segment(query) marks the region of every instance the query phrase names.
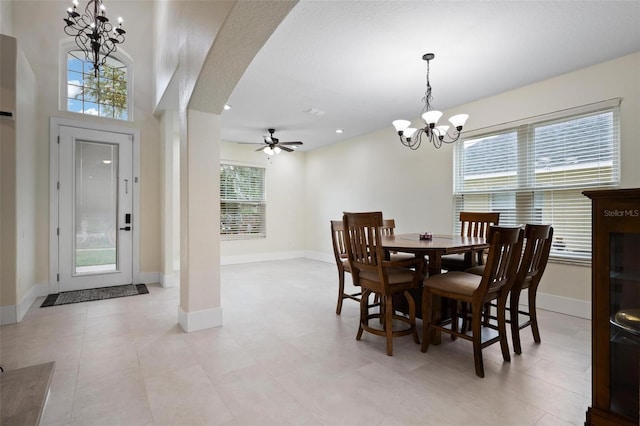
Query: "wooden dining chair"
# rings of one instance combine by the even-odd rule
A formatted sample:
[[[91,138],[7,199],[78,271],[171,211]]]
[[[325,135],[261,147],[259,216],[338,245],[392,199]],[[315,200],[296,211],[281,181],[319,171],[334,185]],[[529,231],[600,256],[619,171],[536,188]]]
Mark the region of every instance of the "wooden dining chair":
[[[415,317],[415,303],[408,290],[418,288],[424,262],[415,258],[403,261],[395,261],[385,260],[385,254],[381,241],[383,220],[381,212],[375,212],[355,213],[345,212],[343,218],[347,254],[354,285],[362,287],[362,294],[360,302],[360,321],[356,340],[360,340],[364,331],[377,335],[386,337],[387,356],[393,355],[393,337],[412,335],[415,342],[419,343]],[[409,309],[408,317],[395,312],[393,305],[393,295],[404,295]],[[371,295],[378,296],[380,301],[380,308],[378,312],[370,313],[370,306],[368,300]],[[406,328],[393,330],[393,320],[407,324]],[[368,322],[373,319],[379,319],[383,328],[376,328]]]
[[[383,225],[381,228],[381,234],[385,236],[391,236],[395,235],[395,219],[383,219]],[[411,259],[415,257],[415,255],[408,253],[400,253],[396,251],[390,251],[388,260],[395,261],[402,261]]]
[[[331,233],[334,256],[338,271],[339,281],[338,298],[336,310],[336,314],[340,315],[344,298],[360,302],[361,291],[350,293],[345,293],[345,272],[351,273],[351,268],[348,260],[344,236],[345,236],[343,223],[342,220],[331,220]]]
[[[553,227],[549,225],[526,224],[524,232],[525,238],[523,253],[514,282],[510,291],[509,306],[504,308],[510,313],[507,321],[510,325],[515,354],[522,354],[519,331],[530,325],[535,343],[541,343],[536,311],[536,301],[537,289],[547,264],[553,240]],[[496,320],[497,316],[491,315],[491,308],[498,308],[493,302],[486,307],[483,315],[485,323],[490,320]],[[523,290],[527,290],[528,305],[527,310],[522,310],[518,303]],[[476,266],[467,270],[467,272],[482,275],[484,271],[484,266]],[[527,321],[520,323],[520,315],[527,317]]]
[[[500,212],[460,212],[461,231],[460,235],[470,237],[486,237],[488,228],[492,225],[497,226],[499,223]],[[473,266],[484,263],[484,250],[460,254],[454,254],[442,256],[442,268],[448,271],[463,271]]]
[[[514,353],[522,354],[519,330],[530,325],[535,343],[541,342],[536,313],[536,299],[537,289],[547,264],[553,239],[553,228],[549,225],[527,225],[525,229],[526,243],[523,256],[510,295],[510,321]],[[528,307],[527,311],[520,310],[519,303],[521,292],[526,289],[528,294]],[[528,317],[527,321],[519,323],[519,314]]]
[[[484,378],[484,368],[481,349],[500,341],[503,359],[509,363],[510,357],[506,329],[505,309],[498,309],[497,335],[485,336],[490,333],[483,333],[482,312],[485,303],[496,300],[499,306],[505,307],[509,291],[515,279],[522,249],[524,231],[520,228],[512,228],[491,226],[488,233],[489,248],[487,261],[482,276],[460,271],[454,271],[431,276],[424,280],[422,307],[423,317],[424,324],[423,331],[422,352],[427,352],[433,330],[438,330],[460,338],[472,341],[476,375]],[[436,319],[431,309],[433,296],[445,297],[453,301],[451,318]],[[457,302],[470,304],[472,317],[470,330],[463,329],[459,330],[459,318],[455,309]]]

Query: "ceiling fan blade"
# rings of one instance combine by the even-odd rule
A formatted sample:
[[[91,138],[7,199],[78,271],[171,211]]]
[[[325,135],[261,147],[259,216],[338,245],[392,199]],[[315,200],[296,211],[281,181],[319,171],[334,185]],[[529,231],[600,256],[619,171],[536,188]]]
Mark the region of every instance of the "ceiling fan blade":
[[[289,152],[293,152],[294,150],[294,149],[281,145],[283,144],[278,144],[279,148],[285,151]]]
[[[265,149],[265,146],[262,146],[254,151],[258,152],[256,151],[261,151]]]
[[[280,142],[279,145],[303,145],[303,142],[299,141],[293,141],[289,142]]]

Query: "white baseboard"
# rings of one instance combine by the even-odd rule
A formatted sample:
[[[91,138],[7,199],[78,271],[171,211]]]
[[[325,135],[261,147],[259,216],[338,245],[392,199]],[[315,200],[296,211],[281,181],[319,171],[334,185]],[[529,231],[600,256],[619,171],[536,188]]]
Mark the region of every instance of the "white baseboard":
[[[220,261],[220,265],[228,265],[248,263],[265,261],[284,260],[307,257],[305,251],[289,251],[285,252],[256,253],[247,255],[221,256]]]
[[[592,316],[591,307],[591,302],[538,292],[536,299],[537,308],[591,320]],[[523,291],[520,302],[521,305],[526,307],[528,305],[526,301],[526,293]],[[523,304],[523,299],[525,299]]]
[[[328,253],[312,251],[308,251],[306,252],[305,253],[305,257],[311,259],[320,261],[328,263],[335,263],[335,259],[333,255]]]
[[[0,306],[0,325],[14,324],[20,322],[24,317],[26,313],[31,307],[37,298],[43,296],[47,296],[49,287],[48,284],[34,284],[22,299],[18,305],[12,305]]]
[[[222,308],[215,308],[204,310],[189,312],[184,312],[180,306],[178,308],[178,322],[179,324],[185,332],[193,332],[216,327],[222,327]]]
[[[166,274],[161,274],[160,277],[160,284],[161,284],[163,288],[174,287],[179,287],[180,283],[180,272],[181,271],[177,270],[172,273]]]

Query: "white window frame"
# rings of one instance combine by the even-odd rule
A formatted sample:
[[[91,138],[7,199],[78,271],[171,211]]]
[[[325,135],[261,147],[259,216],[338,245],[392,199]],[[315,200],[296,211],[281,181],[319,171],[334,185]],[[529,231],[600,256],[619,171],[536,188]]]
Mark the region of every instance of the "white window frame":
[[[134,122],[134,64],[130,55],[120,48],[109,56],[125,64],[127,71],[127,119],[125,120],[114,118],[69,111],[67,107],[67,57],[70,52],[80,50],[72,38],[61,41],[59,52],[59,111],[67,111],[82,116],[87,116],[98,117],[102,119],[116,120],[118,122]]]
[[[562,232],[554,233],[554,243],[550,257],[551,261],[574,264],[590,264],[591,256],[591,228],[590,201],[582,195],[582,190],[617,187],[620,183],[620,97],[609,100],[476,130],[464,134],[461,142],[454,147],[454,195],[453,199],[454,225],[454,232],[459,232],[459,211],[497,211],[506,210],[501,215],[500,224],[506,226],[522,225],[526,223],[553,223],[554,217],[581,215],[579,219],[568,217],[558,221],[558,231],[562,231],[562,227],[571,228],[566,224],[581,223],[582,229],[566,231],[569,238],[579,236],[581,242],[576,242],[574,246],[575,250],[565,250],[570,246],[561,240]],[[597,184],[584,184],[568,183],[551,185],[537,182],[533,177],[538,171],[532,154],[535,141],[531,132],[537,126],[576,119],[586,115],[609,112],[613,112],[613,124],[612,161],[610,177]],[[505,179],[498,187],[480,186],[476,189],[464,184],[463,162],[464,158],[464,142],[507,133],[516,133],[515,160],[516,173],[507,172],[501,173]],[[561,198],[563,203],[559,208],[546,208],[549,202],[553,203],[558,193],[570,194],[570,198]],[[578,207],[575,211],[568,208],[574,201]],[[564,166],[562,170],[570,170],[570,166]],[[507,175],[512,176],[507,184]],[[467,195],[467,202],[463,201]]]
[[[264,239],[267,233],[267,211],[266,188],[266,167],[261,165],[244,163],[225,160],[221,160],[220,167],[229,166],[249,168],[262,170],[262,186],[261,190],[262,200],[239,200],[225,199],[220,194],[220,226],[222,229],[224,212],[223,203],[248,204],[253,205],[257,204],[261,206],[261,211],[260,224],[261,228],[260,232],[254,233],[241,233],[243,232],[225,234],[220,231],[220,239],[224,241],[235,240]],[[222,189],[222,178],[220,184]]]

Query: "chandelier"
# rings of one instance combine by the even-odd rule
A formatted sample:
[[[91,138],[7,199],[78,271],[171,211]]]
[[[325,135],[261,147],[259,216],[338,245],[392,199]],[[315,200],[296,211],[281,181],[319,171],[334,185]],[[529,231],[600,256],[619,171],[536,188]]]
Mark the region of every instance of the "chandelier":
[[[427,61],[426,88],[425,94],[422,100],[425,104],[423,108],[421,117],[425,124],[423,128],[418,129],[410,127],[411,122],[407,120],[396,120],[392,123],[398,133],[401,143],[414,151],[420,147],[423,137],[433,144],[436,148],[440,148],[443,143],[452,143],[458,140],[462,129],[465,123],[468,118],[468,114],[460,114],[452,116],[449,120],[455,129],[449,134],[449,125],[437,125],[438,120],[442,117],[442,112],[433,109],[431,105],[432,96],[431,91],[432,91],[429,79],[429,62],[436,56],[432,53],[423,54],[423,60]]]
[[[64,30],[67,35],[75,37],[75,41],[77,45],[85,54],[86,61],[93,64],[94,74],[97,78],[100,67],[105,65],[110,54],[117,50],[117,45],[123,43],[125,39],[124,34],[126,33],[122,26],[122,18],[118,17],[118,26],[114,27],[106,16],[105,11],[105,7],[102,0],[89,0],[82,15],[77,12],[78,0],[73,0],[73,6],[67,9],[67,18],[62,19],[66,22]]]

